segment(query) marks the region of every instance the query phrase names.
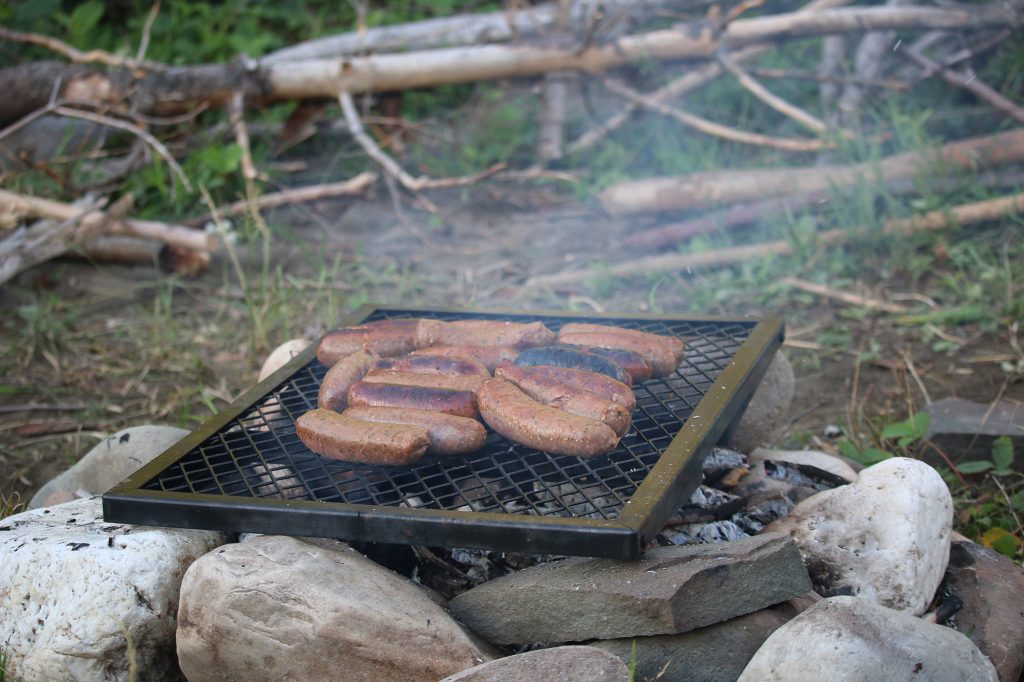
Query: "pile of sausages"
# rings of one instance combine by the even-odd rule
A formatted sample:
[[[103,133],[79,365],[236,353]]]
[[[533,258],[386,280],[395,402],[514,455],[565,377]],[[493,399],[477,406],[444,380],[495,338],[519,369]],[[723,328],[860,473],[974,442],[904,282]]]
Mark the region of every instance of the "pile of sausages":
[[[631,425],[636,402],[630,385],[671,374],[683,359],[684,345],[680,339],[607,325],[568,323],[556,334],[540,322],[522,323],[488,320],[443,321],[428,319],[398,319],[374,322],[332,331],[323,336],[316,351],[319,361],[329,368],[318,393],[318,408],[298,417],[295,430],[306,447],[330,459],[385,465],[411,465],[428,453],[441,456],[465,454],[483,447],[489,428],[512,441],[553,454],[592,457],[612,451]]]

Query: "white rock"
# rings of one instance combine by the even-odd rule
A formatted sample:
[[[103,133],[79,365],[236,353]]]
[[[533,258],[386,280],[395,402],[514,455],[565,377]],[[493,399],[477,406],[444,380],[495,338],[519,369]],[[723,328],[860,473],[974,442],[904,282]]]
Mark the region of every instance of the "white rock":
[[[260,382],[282,367],[293,358],[304,350],[310,345],[310,341],[303,339],[291,339],[278,346],[269,354],[260,370],[258,377],[258,382]]]
[[[173,647],[181,576],[192,561],[224,541],[223,534],[103,523],[100,498],[89,498],[22,513],[0,521],[0,648],[9,656],[9,678],[26,682],[76,680],[128,680],[131,654],[143,680],[179,679]]]
[[[819,493],[801,502],[789,515],[771,524],[766,530],[791,533],[800,550],[817,590],[824,595],[852,594],[890,608],[909,611],[917,615],[924,613],[942,578],[949,558],[953,508],[950,492],[939,474],[930,465],[908,458],[893,458],[864,469],[855,483]]]
[[[750,463],[767,460],[811,466],[839,477],[849,482],[857,481],[858,474],[848,463],[839,458],[825,452],[810,450],[774,450],[763,448],[756,448],[749,456]]]
[[[820,602],[781,627],[768,638],[750,661],[739,678],[739,682],[757,682],[802,680],[861,681],[865,680],[951,682],[996,682],[998,678],[994,666],[966,636],[951,629],[853,597],[835,597]]]
[[[491,659],[492,655],[415,584],[377,564],[342,543],[331,541],[309,541],[279,536],[250,537],[245,543],[225,546],[195,561],[183,580],[177,641],[180,666],[190,682],[213,680],[338,680],[377,682],[434,681]]]
[[[144,425],[124,429],[113,434],[95,446],[73,466],[47,483],[34,495],[29,504],[30,509],[62,503],[74,498],[104,493],[183,438],[190,432],[179,428],[156,425]]]

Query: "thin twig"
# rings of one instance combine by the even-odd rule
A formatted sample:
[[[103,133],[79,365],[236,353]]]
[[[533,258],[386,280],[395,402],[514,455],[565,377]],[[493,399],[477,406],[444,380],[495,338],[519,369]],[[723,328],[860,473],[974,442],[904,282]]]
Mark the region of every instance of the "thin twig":
[[[155,0],[152,6],[144,24],[139,46],[136,55],[135,62],[139,63],[143,62],[146,53],[149,45],[152,27],[159,13],[161,4],[160,0]]]
[[[1008,510],[1017,525],[1017,527],[1013,534],[1018,535],[1024,533],[1024,522],[1023,524],[1020,517],[1017,513],[1014,504],[1011,499],[1006,490],[997,476],[990,474],[991,480],[995,483],[1007,504]]]
[[[14,31],[0,26],[0,40],[38,45],[62,55],[71,61],[77,63],[98,63],[114,67],[124,67],[133,69],[142,68],[155,71],[166,69],[166,65],[154,62],[123,58],[102,50],[92,50],[84,52],[56,38],[39,34]]]
[[[87,409],[87,405],[81,404],[55,404],[33,403],[27,403],[20,405],[0,405],[0,413],[11,413],[31,411],[79,411]]]
[[[724,69],[733,75],[737,80],[739,84],[760,100],[773,109],[799,123],[813,132],[820,134],[826,133],[828,128],[824,121],[814,116],[805,110],[785,100],[771,92],[739,65],[735,60],[723,53],[718,53],[717,60]]]
[[[930,405],[932,401],[929,393],[917,371],[915,366],[908,352],[903,352],[903,361],[909,373],[914,380],[922,394],[925,400],[926,404]]]
[[[906,313],[908,309],[902,306],[877,299],[835,289],[827,286],[804,280],[791,276],[787,276],[780,281],[791,287],[827,298],[862,307],[897,313]]]
[[[241,149],[241,154],[240,166],[244,181],[248,212],[253,221],[264,240],[264,247],[268,248],[270,237],[270,230],[261,213],[257,202],[258,192],[255,182],[257,177],[257,173],[252,157],[249,137],[244,118],[244,96],[241,91],[234,91],[229,104],[229,118],[234,130],[236,142]]]
[[[132,123],[104,115],[60,105],[53,107],[52,111],[58,115],[85,120],[129,132],[141,138],[161,156],[185,188],[191,193],[192,185],[183,170],[163,143],[146,130]]]
[[[736,142],[794,152],[811,152],[833,147],[835,146],[822,140],[773,137],[741,130],[720,124],[666,105],[623,84],[606,78],[603,82],[607,89],[635,102],[644,107],[670,117],[705,134]]]
[[[321,199],[360,195],[380,177],[374,172],[364,172],[346,181],[286,189],[279,192],[260,195],[254,200],[259,211],[284,205],[303,203]],[[242,200],[217,209],[221,217],[235,216],[250,210],[250,201]],[[212,217],[208,215],[195,220],[190,220],[188,224],[202,224]]]
[[[873,87],[903,91],[911,90],[911,83],[894,79],[869,79],[852,76],[834,75],[801,70],[794,70],[760,67],[755,67],[748,70],[752,75],[763,78],[809,80],[819,82],[826,82],[842,84],[854,84],[866,87]]]

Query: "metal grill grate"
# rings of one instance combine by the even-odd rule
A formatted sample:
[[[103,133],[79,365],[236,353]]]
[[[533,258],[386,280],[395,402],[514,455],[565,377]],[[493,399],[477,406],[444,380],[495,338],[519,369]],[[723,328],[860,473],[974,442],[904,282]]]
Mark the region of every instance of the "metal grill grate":
[[[417,521],[387,530],[383,539],[452,546],[452,527],[476,523],[480,532],[468,534],[469,545],[500,549],[551,550],[552,538],[523,542],[547,531],[529,525],[504,536],[519,517],[552,517],[582,524],[577,531],[600,530],[586,521],[615,522],[636,499],[637,492],[686,423],[703,437],[678,461],[681,469],[698,449],[710,447],[732,419],[738,416],[781,338],[781,325],[757,347],[750,348],[754,321],[610,318],[596,321],[685,339],[687,356],[675,374],[634,387],[637,403],[632,427],[611,454],[589,459],[554,456],[513,443],[491,432],[484,447],[466,456],[436,458],[429,456],[410,467],[382,467],[329,460],[309,451],[295,435],[294,420],[316,406],[318,388],[326,370],[312,356],[267,392],[172,460],[162,457],[162,466],[145,468],[105,497],[105,510],[119,521],[152,522],[153,513],[166,525],[227,528],[223,516],[235,502],[260,501],[263,505],[245,515],[233,514],[229,529],[315,535],[308,514],[288,514],[317,504],[316,513],[333,510],[348,523],[334,527],[342,538],[380,540],[380,532],[368,533],[367,517],[390,509],[393,521],[412,518]],[[524,321],[541,319],[555,332],[566,322],[585,318],[377,309],[367,319],[430,317],[446,320],[487,317]],[[655,509],[674,509],[682,500],[666,508],[665,496],[687,494],[699,483],[699,461],[695,481],[690,464],[684,481],[678,470],[656,499],[642,501],[648,513],[639,518],[648,525]],[[716,383],[733,398],[718,411],[697,408]],[[727,386],[721,377],[745,343],[757,361],[735,370]],[[587,549],[584,542],[578,554],[635,555],[640,549]],[[182,500],[194,506],[168,519],[158,503],[177,508]],[[615,532],[629,526],[635,544],[643,540],[635,523],[615,524]],[[150,504],[128,504],[122,497],[133,490]],[[282,517],[260,524],[269,511]],[[560,550],[567,536],[556,530]]]

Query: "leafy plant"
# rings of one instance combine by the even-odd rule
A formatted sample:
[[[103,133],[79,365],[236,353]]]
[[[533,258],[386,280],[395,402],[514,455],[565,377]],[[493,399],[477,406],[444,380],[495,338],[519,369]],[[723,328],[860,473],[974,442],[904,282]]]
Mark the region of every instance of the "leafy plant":
[[[838,448],[843,455],[866,466],[872,465],[892,457],[892,453],[873,447],[858,448],[854,442],[848,439],[842,439],[837,444]]]
[[[921,411],[904,421],[891,424],[885,427],[880,434],[881,438],[887,440],[896,440],[899,447],[906,448],[914,443],[924,439],[931,424],[931,413]]]
[[[960,463],[957,467],[962,474],[975,474],[988,473],[994,476],[1003,477],[1016,474],[1012,469],[1014,459],[1014,447],[1010,437],[1002,436],[994,440],[990,460],[971,460]]]

